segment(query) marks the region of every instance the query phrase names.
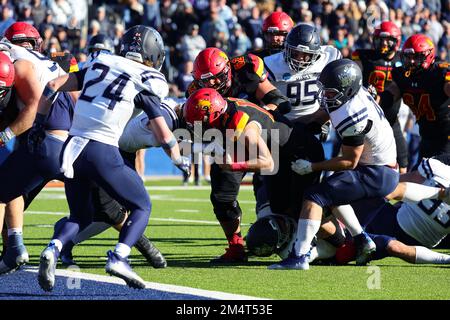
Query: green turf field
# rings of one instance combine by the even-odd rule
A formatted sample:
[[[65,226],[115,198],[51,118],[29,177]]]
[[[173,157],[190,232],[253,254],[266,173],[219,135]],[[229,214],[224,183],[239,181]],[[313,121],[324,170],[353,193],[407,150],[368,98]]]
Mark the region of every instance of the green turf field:
[[[150,268],[134,248],[131,257],[135,271],[147,281],[186,286],[203,289],[275,299],[450,299],[450,267],[437,265],[417,266],[392,258],[376,262],[380,269],[371,269],[351,265],[339,267],[333,266],[311,266],[310,271],[274,271],[265,269],[268,265],[279,260],[276,256],[263,259],[251,258],[246,266],[211,267],[208,262],[210,258],[223,254],[226,243],[220,227],[216,222],[209,199],[209,191],[205,188],[185,187],[178,190],[149,190],[154,207],[146,233],[166,256],[169,267],[163,270]],[[30,253],[31,265],[38,265],[38,256],[52,235],[54,222],[68,212],[63,190],[47,189],[32,204],[25,218],[25,243]],[[113,248],[117,240],[117,232],[110,230],[76,247],[74,251],[76,260],[84,272],[104,274],[104,266],[106,259],[106,251]],[[248,226],[255,219],[253,194],[250,188],[241,190],[240,201],[244,213],[243,220],[243,235],[248,230]],[[179,185],[178,181],[148,182],[150,186]],[[375,278],[379,270],[380,278]]]

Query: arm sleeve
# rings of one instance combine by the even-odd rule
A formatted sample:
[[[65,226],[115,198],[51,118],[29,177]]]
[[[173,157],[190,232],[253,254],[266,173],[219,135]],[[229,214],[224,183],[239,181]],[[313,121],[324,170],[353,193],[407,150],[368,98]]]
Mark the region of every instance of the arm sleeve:
[[[144,110],[148,117],[150,121],[151,120],[160,116],[162,116],[160,108],[161,101],[159,97],[146,91],[142,91],[136,96],[134,100],[135,106],[136,108]]]

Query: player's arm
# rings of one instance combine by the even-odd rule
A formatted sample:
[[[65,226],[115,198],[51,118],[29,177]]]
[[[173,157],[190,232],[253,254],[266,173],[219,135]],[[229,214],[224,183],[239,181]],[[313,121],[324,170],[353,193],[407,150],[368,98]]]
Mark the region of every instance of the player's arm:
[[[77,91],[81,90],[81,85],[83,84],[84,76],[86,72],[86,69],[76,72],[63,75],[56,78],[48,82],[42,93],[42,96],[40,97],[37,117],[41,118],[48,114],[50,108],[57,95],[57,92],[67,92]]]
[[[322,162],[312,163],[312,171],[320,171],[324,170],[331,171],[335,171],[350,170],[355,169],[358,164],[360,158],[364,148],[364,145],[360,145],[356,146],[342,144],[342,155]]]
[[[278,110],[280,113],[285,114],[290,112],[292,107],[290,102],[288,98],[281,93],[268,79],[266,79],[259,84],[256,90],[256,98],[264,103],[266,107],[271,110]]]
[[[179,146],[175,137],[166,122],[160,111],[160,107],[161,102],[159,97],[146,91],[142,91],[134,100],[136,109],[137,108],[143,109],[147,115],[149,120],[147,126],[153,133],[156,139],[169,157],[170,157],[176,166],[189,175],[190,173],[190,162],[186,157],[182,157],[180,151]]]
[[[245,161],[240,162],[226,163],[219,165],[222,169],[234,171],[244,171],[259,172],[263,170],[273,171],[274,161],[265,141],[262,139],[260,126],[255,122],[250,122],[245,128],[239,139],[243,139],[246,149],[252,158]]]
[[[5,142],[16,136],[21,134],[30,128],[33,124],[38,106],[39,99],[42,92],[42,87],[38,79],[33,65],[31,62],[24,60],[19,60],[14,63],[15,69],[15,84],[16,92],[19,98],[25,105],[23,109],[19,113],[17,117],[3,132],[8,133],[6,139],[1,138]]]

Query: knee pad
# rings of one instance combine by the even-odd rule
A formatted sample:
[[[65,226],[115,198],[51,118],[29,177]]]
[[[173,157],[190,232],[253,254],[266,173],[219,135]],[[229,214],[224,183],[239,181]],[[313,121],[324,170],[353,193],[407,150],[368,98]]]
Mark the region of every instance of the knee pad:
[[[230,221],[235,220],[241,217],[242,213],[241,209],[237,200],[231,201],[224,201],[218,200],[213,196],[211,196],[211,201],[213,205],[214,212],[218,221]]]

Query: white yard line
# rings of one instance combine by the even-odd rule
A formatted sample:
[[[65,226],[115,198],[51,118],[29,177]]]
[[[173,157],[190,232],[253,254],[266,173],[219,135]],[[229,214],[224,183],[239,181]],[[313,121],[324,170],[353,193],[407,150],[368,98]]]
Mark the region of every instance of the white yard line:
[[[266,300],[268,299],[256,297],[215,291],[213,291],[200,289],[189,287],[151,282],[145,281],[146,289],[150,289],[167,292],[189,295],[200,296],[206,298],[225,300]],[[125,286],[124,281],[117,278],[104,275],[99,275],[80,272],[68,271],[70,270],[56,269],[56,275],[59,276],[66,277],[70,279],[77,279],[86,280]],[[24,271],[34,273],[38,273],[38,268],[28,266],[23,268]]]
[[[171,218],[155,218],[151,217],[150,220],[153,221],[163,221],[170,222],[189,223],[208,224],[215,225],[219,225],[218,221],[198,220],[185,219]],[[60,212],[38,211],[34,211],[28,210],[30,211],[26,211],[26,214],[37,215],[44,215],[63,216],[67,216],[70,214],[67,212]],[[244,226],[248,226],[249,224],[242,223],[241,225]]]

